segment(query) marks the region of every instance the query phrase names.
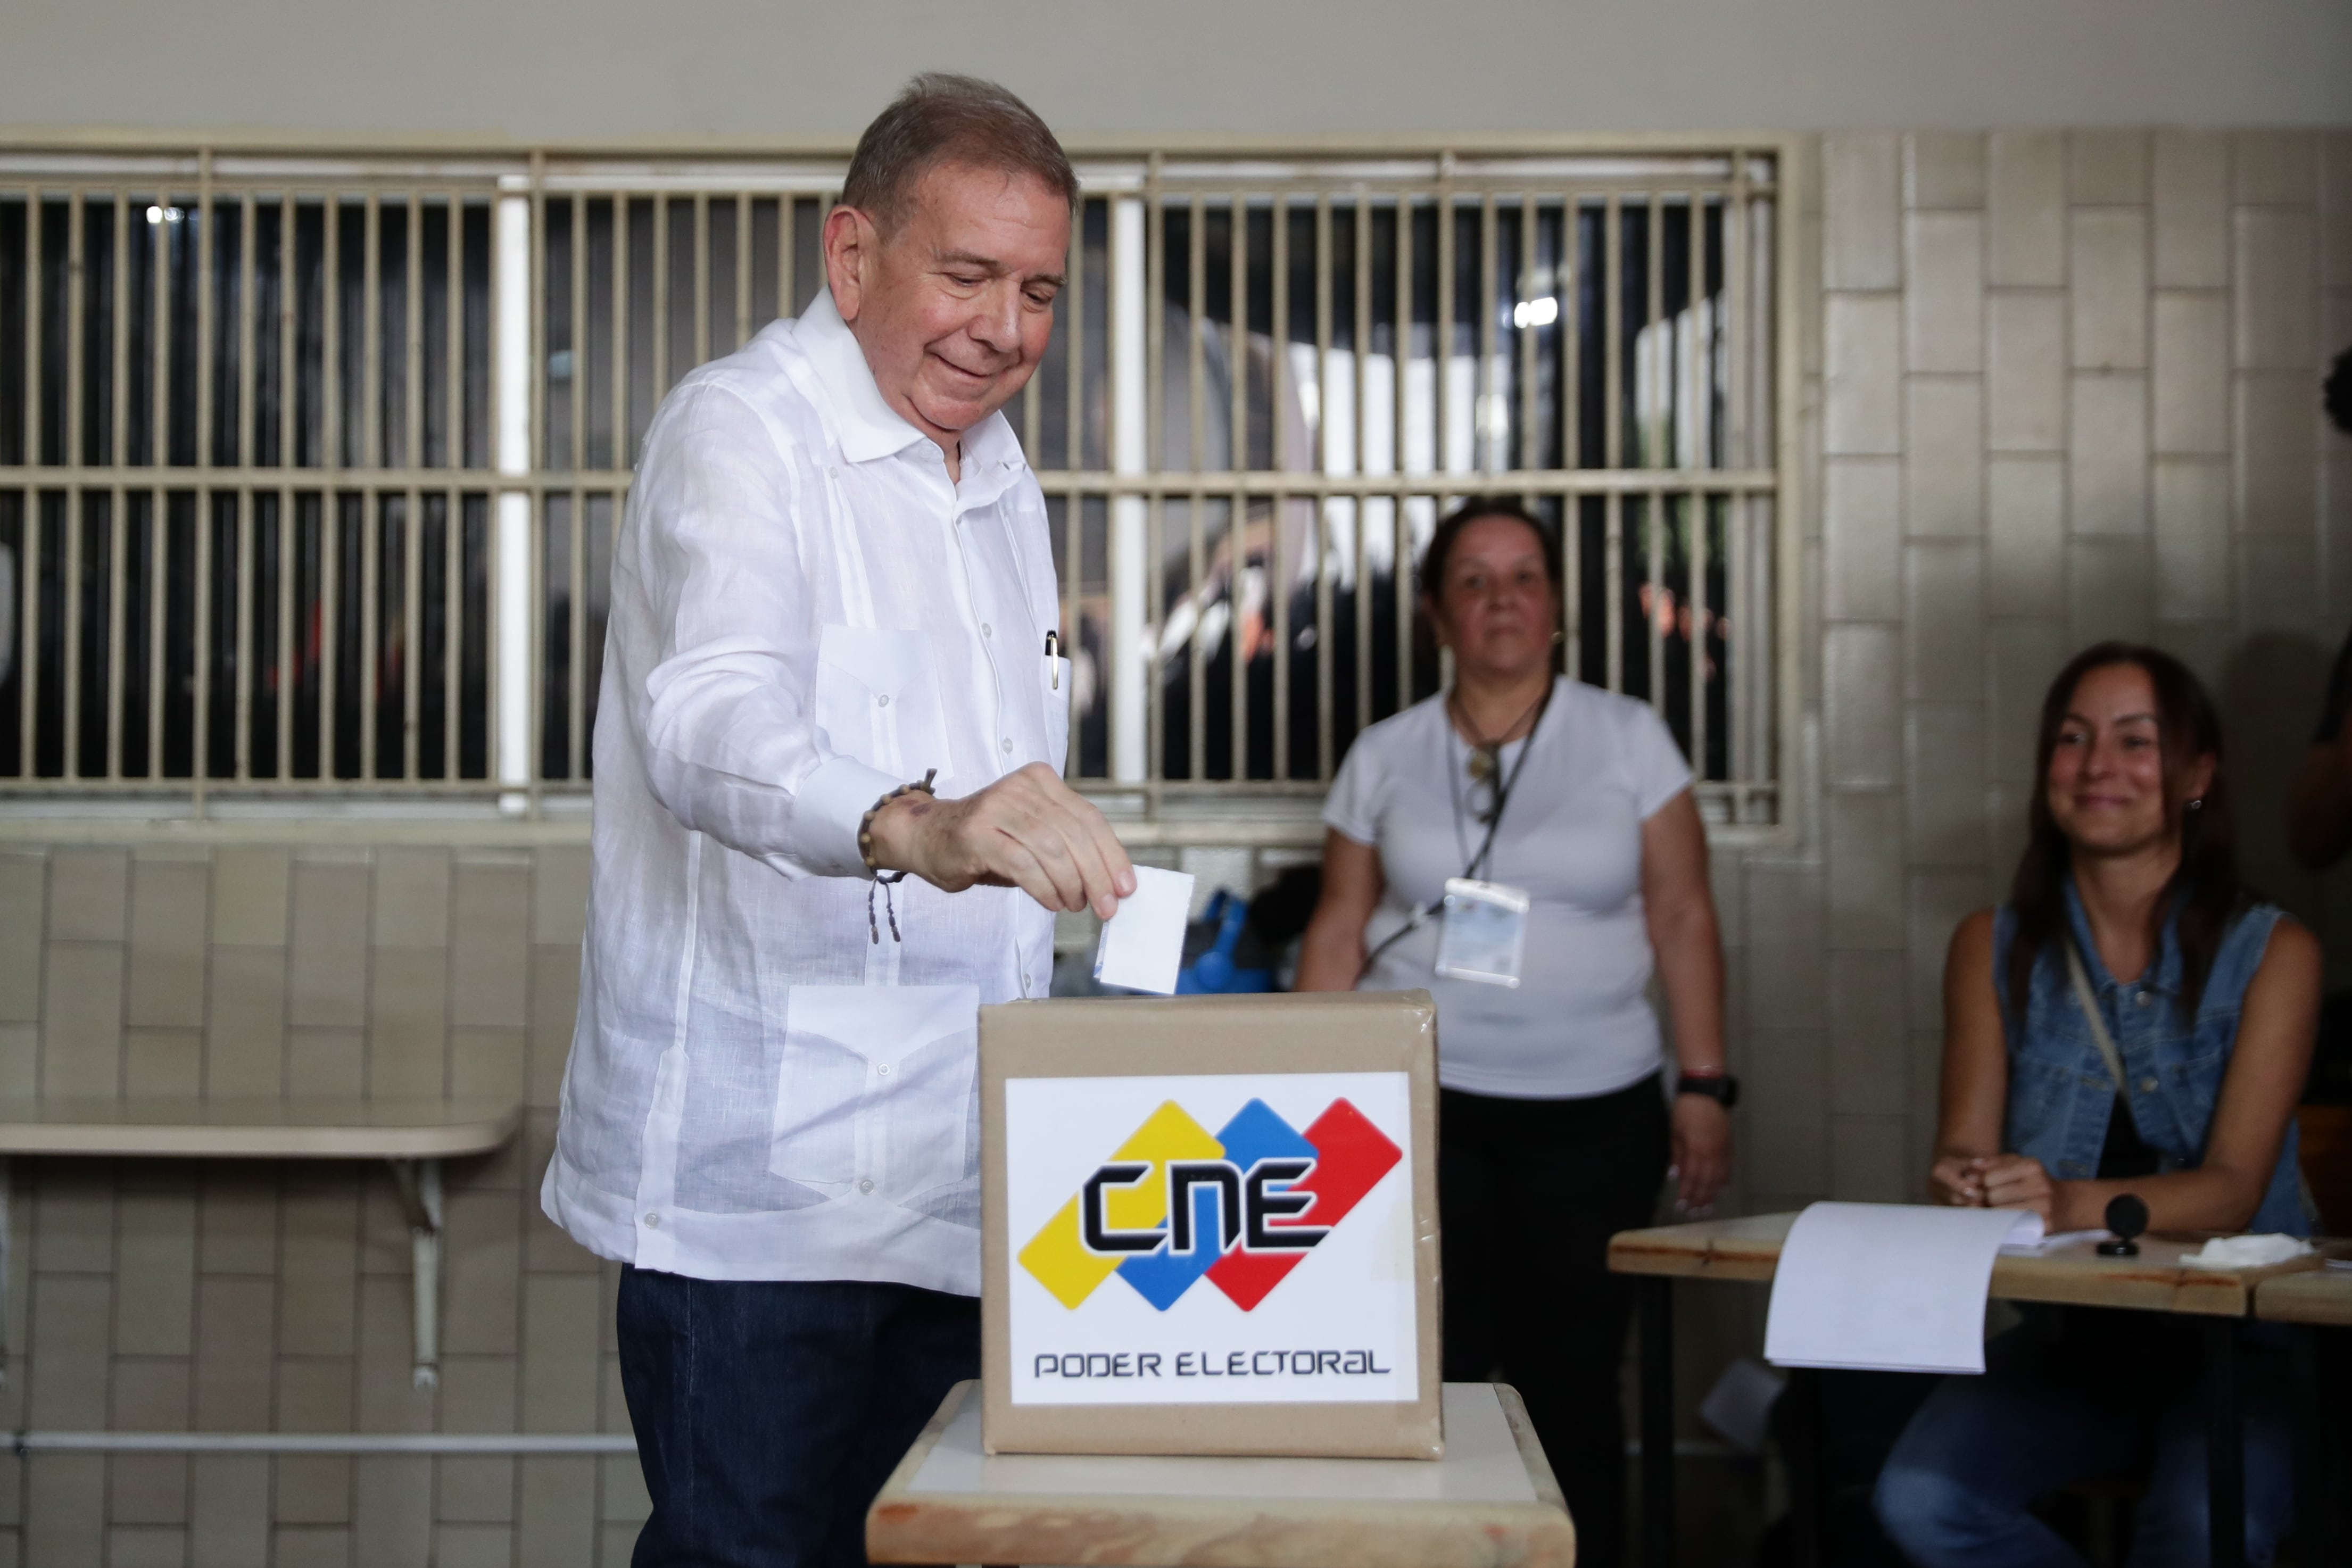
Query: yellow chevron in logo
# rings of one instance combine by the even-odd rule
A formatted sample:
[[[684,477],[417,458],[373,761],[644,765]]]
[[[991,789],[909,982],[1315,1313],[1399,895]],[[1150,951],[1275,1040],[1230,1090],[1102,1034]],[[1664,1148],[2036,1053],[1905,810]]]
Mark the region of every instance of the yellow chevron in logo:
[[[1148,1230],[1162,1225],[1167,1219],[1165,1164],[1171,1160],[1222,1158],[1223,1146],[1173,1101],[1164,1102],[1110,1157],[1114,1162],[1145,1162],[1152,1167],[1144,1177],[1131,1186],[1105,1191],[1105,1222],[1115,1230]],[[1124,1257],[1093,1252],[1085,1244],[1080,1227],[1078,1198],[1073,1196],[1017,1254],[1021,1264],[1067,1308],[1076,1309],[1120,1265]]]

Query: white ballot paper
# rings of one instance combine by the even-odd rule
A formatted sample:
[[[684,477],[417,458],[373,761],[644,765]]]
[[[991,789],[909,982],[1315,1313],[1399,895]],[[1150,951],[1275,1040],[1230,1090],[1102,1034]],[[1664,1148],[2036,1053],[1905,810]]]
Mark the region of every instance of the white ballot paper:
[[[1791,1225],[1776,1270],[1767,1323],[1766,1358],[1780,1365],[1899,1371],[1982,1374],[1983,1330],[1991,1269],[2002,1245],[2039,1242],[2043,1222],[2032,1212],[1960,1207],[1822,1202],[1808,1207]]]
[[[1136,893],[1122,900],[1113,917],[1103,924],[1093,977],[1102,984],[1163,995],[1175,991],[1195,879],[1192,874],[1138,865],[1133,868],[1138,883]]]

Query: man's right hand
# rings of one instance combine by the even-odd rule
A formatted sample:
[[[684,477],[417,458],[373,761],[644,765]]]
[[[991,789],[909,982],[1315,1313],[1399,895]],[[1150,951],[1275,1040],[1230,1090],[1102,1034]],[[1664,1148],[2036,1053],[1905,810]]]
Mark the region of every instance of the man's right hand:
[[[951,894],[976,885],[1017,886],[1047,908],[1074,914],[1089,907],[1106,920],[1138,885],[1127,853],[1098,810],[1043,763],[1031,763],[972,795],[948,801],[919,793],[898,796],[876,815],[871,831],[875,861],[879,870],[906,871]]]

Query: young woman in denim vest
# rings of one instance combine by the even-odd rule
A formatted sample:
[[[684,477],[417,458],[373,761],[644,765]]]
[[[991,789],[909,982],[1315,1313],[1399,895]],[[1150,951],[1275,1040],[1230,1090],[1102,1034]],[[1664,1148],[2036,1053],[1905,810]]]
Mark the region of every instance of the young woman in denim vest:
[[[2145,1200],[2154,1231],[2306,1232],[2292,1118],[2311,1050],[2323,966],[2314,936],[2237,882],[2219,719],[2202,685],[2178,660],[2155,649],[2105,643],[2075,657],[2042,704],[2029,840],[2007,904],[1963,921],[1947,957],[1940,1133],[1928,1188],[1937,1203],[2036,1210],[2053,1232],[2100,1228],[2109,1199],[2127,1191]],[[1882,1470],[1875,1502],[1887,1531],[1919,1566],[2074,1564],[2083,1559],[2027,1507],[2040,1494],[2075,1479],[2152,1463],[2155,1470],[2136,1520],[2133,1568],[2207,1561],[2205,1459],[2195,1332],[2162,1313],[2036,1307],[1988,1347],[1986,1375],[1948,1379],[1916,1415]],[[2271,1345],[2249,1343],[2246,1438],[2248,1561],[2264,1564],[2291,1520],[2293,1498],[2281,1356]],[[2069,970],[2077,955],[2123,1071],[2120,1084],[2081,1005]]]

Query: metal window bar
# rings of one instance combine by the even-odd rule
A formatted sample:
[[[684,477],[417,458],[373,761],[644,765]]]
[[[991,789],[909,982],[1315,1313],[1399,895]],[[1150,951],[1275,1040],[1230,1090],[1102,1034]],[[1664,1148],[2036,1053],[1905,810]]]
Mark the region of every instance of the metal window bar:
[[[730,351],[821,286],[817,232],[842,169],[836,154],[759,160],[306,153],[297,149],[0,150],[0,540],[14,584],[0,670],[0,794],[496,795],[495,497],[520,492],[530,504],[530,704],[532,801],[587,787],[608,565],[639,441],[685,357]],[[1087,163],[1054,352],[1012,410],[1048,499],[1076,674],[1071,777],[1153,811],[1168,800],[1319,792],[1360,729],[1435,689],[1443,667],[1415,635],[1412,559],[1442,509],[1479,495],[1524,501],[1562,529],[1564,667],[1656,705],[1689,751],[1711,821],[1776,822],[1786,671],[1785,283],[1774,267],[1786,198],[1779,145],[1647,142],[1354,155],[1123,154]],[[492,209],[501,192],[530,196],[530,471],[496,471]],[[1142,399],[1142,467],[1117,457],[1112,426],[1123,396]],[[1140,548],[1139,605],[1116,600],[1115,539]],[[1140,203],[1137,245],[1114,244],[1118,204]],[[1143,374],[1120,390],[1116,354],[1139,355]],[[1121,777],[1112,749],[1126,734],[1140,767]]]

